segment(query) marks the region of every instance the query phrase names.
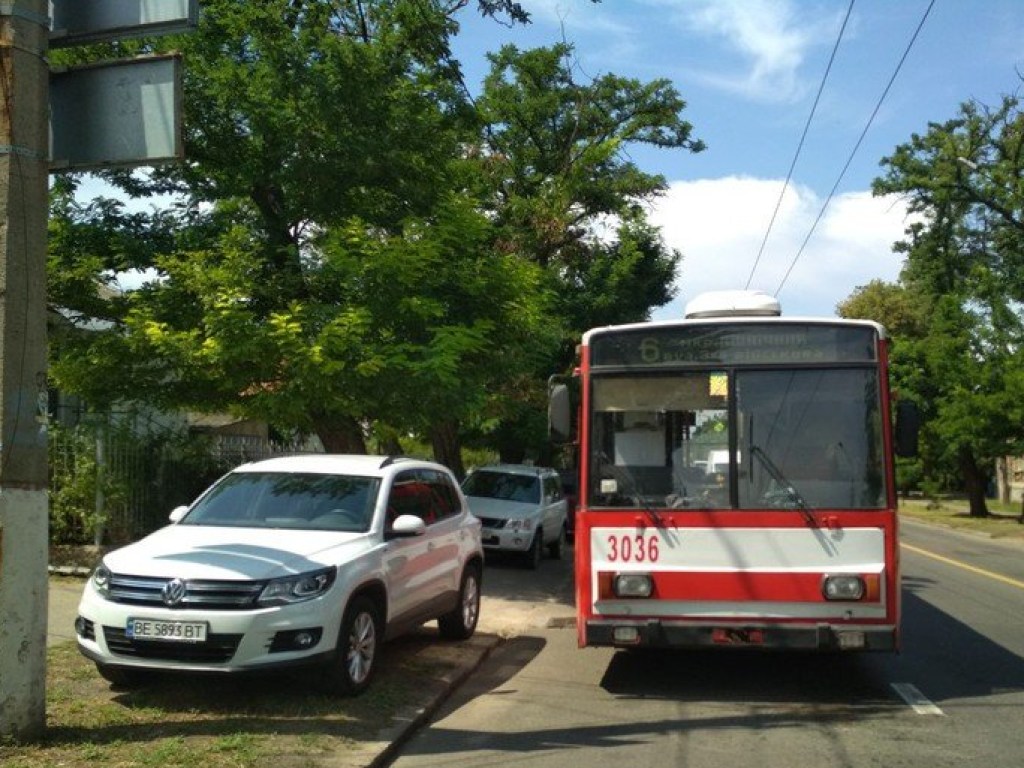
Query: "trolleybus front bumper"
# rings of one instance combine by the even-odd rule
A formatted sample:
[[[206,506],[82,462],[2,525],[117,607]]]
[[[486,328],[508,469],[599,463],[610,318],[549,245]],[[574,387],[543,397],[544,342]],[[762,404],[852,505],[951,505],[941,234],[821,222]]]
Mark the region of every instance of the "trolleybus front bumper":
[[[855,626],[820,624],[814,626],[750,625],[700,625],[672,623],[654,619],[640,622],[622,621],[588,621],[585,625],[584,645],[591,646],[670,648],[703,648],[720,647],[778,649],[783,650],[893,651],[898,649],[898,631],[890,626]]]

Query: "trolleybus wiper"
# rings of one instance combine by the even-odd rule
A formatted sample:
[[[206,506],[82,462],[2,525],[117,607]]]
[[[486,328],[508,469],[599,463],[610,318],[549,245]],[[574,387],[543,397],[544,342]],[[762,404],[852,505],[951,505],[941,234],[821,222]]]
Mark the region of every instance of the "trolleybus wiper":
[[[817,522],[812,513],[811,508],[799,492],[763,450],[758,445],[750,445],[750,452],[759,459],[765,469],[781,488],[780,492],[785,499],[793,503],[800,511],[809,525],[816,527]]]
[[[621,481],[627,488],[637,505],[643,508],[659,527],[663,526],[663,521],[659,513],[649,503],[640,484],[627,468],[613,463],[603,451],[598,454],[601,465],[608,469],[617,483]]]

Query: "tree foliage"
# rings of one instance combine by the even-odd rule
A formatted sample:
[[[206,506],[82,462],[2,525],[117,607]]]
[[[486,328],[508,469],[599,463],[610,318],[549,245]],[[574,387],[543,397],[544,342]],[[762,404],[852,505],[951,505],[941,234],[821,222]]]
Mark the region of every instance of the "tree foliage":
[[[51,221],[50,300],[65,319],[51,371],[57,383],[102,407],[123,398],[144,399],[166,408],[229,410],[291,430],[317,434],[330,451],[363,451],[371,428],[392,438],[413,433],[430,437],[437,457],[459,470],[458,443],[465,430],[525,449],[539,441],[542,385],[557,360],[567,364],[567,341],[594,323],[638,319],[669,298],[679,258],[646,222],[641,204],[663,189],[663,179],[639,172],[623,155],[630,141],[699,151],[679,113],[685,105],[663,80],[648,85],[609,76],[583,87],[571,82],[566,48],[500,52],[478,103],[471,102],[449,48],[459,12],[471,8],[508,24],[529,20],[521,5],[510,0],[266,0],[208,0],[195,34],[140,42],[132,51],[182,50],[185,60],[185,163],[140,173],[109,171],[104,178],[135,197],[174,192],[183,200],[176,208],[129,214],[119,202],[77,203],[74,177],[55,185]],[[126,294],[96,288],[126,269],[149,270],[155,278]],[[596,229],[606,216],[614,220],[610,238]],[[73,55],[107,56],[109,46]]]
[[[936,472],[955,472],[969,495],[972,515],[986,515],[985,493],[996,459],[1024,448],[1021,409],[1024,274],[1021,270],[1024,203],[1024,142],[1024,117],[1015,98],[1007,98],[994,110],[974,102],[965,103],[954,120],[929,125],[927,133],[913,137],[882,162],[886,173],[874,183],[876,193],[904,195],[914,218],[897,250],[907,257],[901,281],[906,292],[898,306],[905,307],[908,298],[918,310],[901,314],[894,328],[904,335],[897,346],[901,356],[894,367],[900,386],[922,404],[928,421],[924,437]]]
[[[489,56],[491,67],[476,105],[483,141],[473,159],[478,163],[480,193],[497,227],[497,250],[520,254],[543,268],[556,300],[554,309],[564,332],[557,352],[546,359],[534,377],[533,388],[516,386],[516,396],[510,398],[511,412],[494,428],[505,459],[522,459],[524,444],[516,440],[517,426],[538,410],[547,374],[570,369],[580,334],[595,325],[648,320],[651,310],[672,300],[681,254],[666,247],[659,234],[646,220],[646,206],[666,189],[663,176],[642,172],[628,156],[629,147],[644,144],[671,150],[701,151],[705,145],[691,137],[692,126],[681,117],[686,103],[665,79],[642,83],[610,74],[577,83],[571,44],[523,51],[509,45]]]

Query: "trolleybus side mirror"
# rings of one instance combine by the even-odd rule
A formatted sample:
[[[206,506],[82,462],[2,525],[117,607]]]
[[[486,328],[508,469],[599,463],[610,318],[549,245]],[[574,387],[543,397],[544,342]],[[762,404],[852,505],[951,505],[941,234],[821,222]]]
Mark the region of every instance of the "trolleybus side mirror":
[[[895,445],[895,452],[897,456],[905,458],[915,457],[918,453],[918,439],[920,427],[920,413],[916,404],[909,401],[901,401],[896,404]]]
[[[548,426],[549,438],[553,443],[562,444],[572,442],[575,438],[573,431],[573,406],[570,388],[569,384],[563,379],[552,376],[549,381]]]

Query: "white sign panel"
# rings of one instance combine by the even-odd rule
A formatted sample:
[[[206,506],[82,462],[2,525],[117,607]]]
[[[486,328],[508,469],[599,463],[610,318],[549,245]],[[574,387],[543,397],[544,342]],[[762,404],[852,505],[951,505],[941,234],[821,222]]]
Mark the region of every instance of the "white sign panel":
[[[184,155],[181,131],[181,64],[179,56],[153,56],[74,68],[50,74],[50,148],[51,170],[74,170],[120,166],[152,165],[181,159]]]

